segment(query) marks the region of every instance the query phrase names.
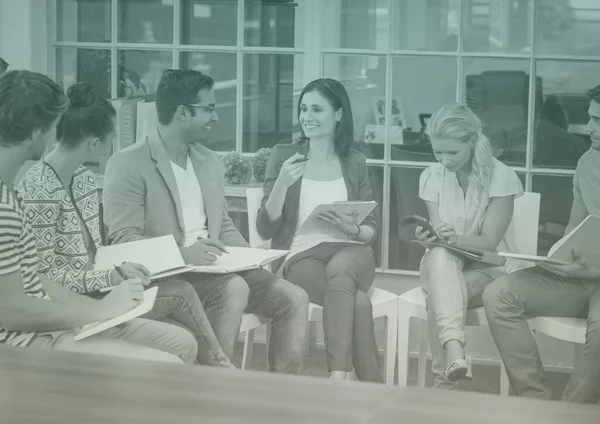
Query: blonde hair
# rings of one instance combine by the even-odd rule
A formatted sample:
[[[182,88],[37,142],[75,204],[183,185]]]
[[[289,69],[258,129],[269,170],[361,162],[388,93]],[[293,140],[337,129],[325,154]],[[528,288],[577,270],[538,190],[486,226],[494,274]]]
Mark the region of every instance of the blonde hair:
[[[427,124],[426,133],[431,139],[440,138],[454,139],[466,143],[473,142],[474,145],[470,172],[468,178],[469,184],[472,188],[477,199],[483,202],[487,199],[491,176],[493,160],[492,149],[489,139],[482,133],[482,122],[467,106],[457,103],[451,103],[436,111]]]

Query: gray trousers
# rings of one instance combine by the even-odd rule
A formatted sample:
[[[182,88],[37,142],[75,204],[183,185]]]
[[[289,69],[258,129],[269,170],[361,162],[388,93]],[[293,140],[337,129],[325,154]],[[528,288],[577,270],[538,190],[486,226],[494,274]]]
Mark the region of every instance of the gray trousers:
[[[534,267],[512,273],[499,278],[487,287],[483,294],[483,301],[492,335],[498,347],[512,386],[519,396],[550,399],[552,394],[547,386],[543,366],[535,340],[527,324],[527,319],[531,317],[544,316],[587,318],[587,326],[586,341],[563,394],[563,400],[584,403],[597,403],[600,399],[600,289],[600,282],[565,278],[553,274],[538,267]]]
[[[358,378],[363,381],[382,382],[378,351],[375,338],[372,305],[366,293],[372,285],[374,278],[375,262],[372,250],[363,244],[327,243],[320,244],[294,256],[287,261],[284,267],[284,275],[286,279],[304,289],[312,302],[323,306],[323,324],[328,367],[329,371],[343,371],[350,372],[354,368]]]

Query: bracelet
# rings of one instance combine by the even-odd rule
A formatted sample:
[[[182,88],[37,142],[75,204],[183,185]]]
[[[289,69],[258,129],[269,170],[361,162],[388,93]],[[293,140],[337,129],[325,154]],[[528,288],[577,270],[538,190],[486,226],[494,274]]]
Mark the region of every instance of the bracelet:
[[[358,237],[360,234],[361,230],[360,225],[356,224],[355,225],[357,226],[358,230],[356,234],[354,235],[348,235],[345,237],[350,238],[354,238],[354,239]]]

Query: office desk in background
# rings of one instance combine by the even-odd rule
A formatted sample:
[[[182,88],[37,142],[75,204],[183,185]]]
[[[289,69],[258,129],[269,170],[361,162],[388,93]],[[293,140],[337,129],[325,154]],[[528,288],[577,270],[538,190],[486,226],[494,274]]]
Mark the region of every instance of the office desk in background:
[[[367,423],[522,424],[538,423],[551,424],[568,423],[597,424],[600,411],[597,406],[531,400],[470,393],[411,388],[405,389],[365,383],[338,381],[313,377],[304,377],[186,365],[168,364],[72,353],[0,346],[0,423],[5,424],[21,423],[68,424],[248,423],[338,423],[342,424]]]

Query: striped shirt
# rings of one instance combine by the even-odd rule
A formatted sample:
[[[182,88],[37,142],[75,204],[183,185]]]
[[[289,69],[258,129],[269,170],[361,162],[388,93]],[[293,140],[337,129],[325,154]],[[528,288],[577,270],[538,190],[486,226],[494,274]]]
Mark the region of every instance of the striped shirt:
[[[49,299],[42,287],[41,282],[37,274],[38,259],[33,232],[24,212],[22,198],[0,180],[0,276],[20,272],[24,286],[24,291],[26,295],[44,299]],[[10,331],[3,329],[0,325],[0,343],[16,346],[28,346],[36,334],[31,332]]]

